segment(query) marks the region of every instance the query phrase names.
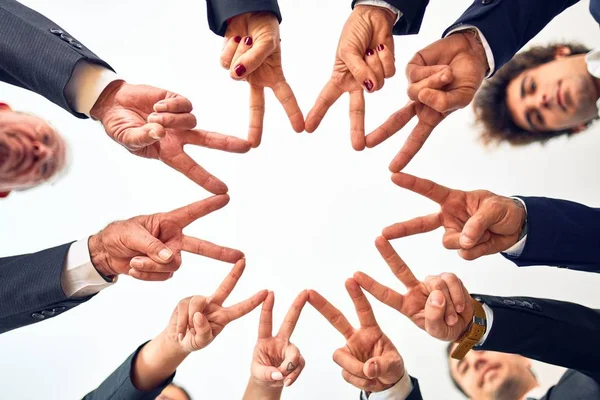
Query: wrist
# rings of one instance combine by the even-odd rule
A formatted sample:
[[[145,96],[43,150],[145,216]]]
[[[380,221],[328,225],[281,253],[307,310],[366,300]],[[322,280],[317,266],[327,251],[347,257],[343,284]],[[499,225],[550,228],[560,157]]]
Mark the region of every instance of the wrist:
[[[262,400],[279,399],[281,395],[283,388],[282,386],[278,387],[274,386],[270,382],[262,381],[251,376],[249,379],[248,388],[247,392],[253,396],[249,397],[253,400]]]
[[[355,10],[383,17],[388,23],[391,29],[395,23],[397,18],[397,14],[393,11],[387,8],[371,5],[363,4],[359,4],[355,6]]]
[[[452,34],[456,34],[461,35],[467,42],[472,53],[475,55],[479,65],[487,71],[489,67],[485,49],[481,40],[479,36],[479,32],[475,29],[467,29]]]
[[[127,83],[122,80],[116,80],[107,85],[98,98],[94,105],[90,111],[90,115],[93,119],[102,121],[108,110],[109,110],[114,106],[116,102],[115,98],[120,89]]]
[[[182,360],[190,354],[192,353],[184,349],[181,345],[176,334],[170,334],[167,328],[158,335],[155,339],[159,346],[158,346],[163,354],[168,355],[168,358],[180,359]]]
[[[110,268],[108,260],[109,260],[108,255],[103,246],[101,232],[100,233],[89,236],[88,243],[89,254],[91,262],[94,267],[103,278],[111,279],[118,274]]]

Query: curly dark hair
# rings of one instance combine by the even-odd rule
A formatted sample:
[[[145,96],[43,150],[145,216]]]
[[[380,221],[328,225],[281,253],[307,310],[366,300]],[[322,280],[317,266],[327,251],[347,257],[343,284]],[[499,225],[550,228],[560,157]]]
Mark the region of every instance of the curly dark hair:
[[[507,105],[507,87],[510,82],[525,70],[553,61],[560,47],[567,47],[573,55],[589,53],[590,49],[577,43],[568,43],[560,44],[556,43],[546,46],[535,46],[514,56],[511,60],[498,70],[495,75],[484,83],[476,95],[473,104],[476,120],[476,124],[482,127],[481,139],[486,144],[497,144],[506,141],[513,145],[525,145],[535,142],[545,142],[551,138],[563,135],[571,135],[573,131],[567,130],[544,132],[537,132],[524,130],[516,125],[513,120]]]

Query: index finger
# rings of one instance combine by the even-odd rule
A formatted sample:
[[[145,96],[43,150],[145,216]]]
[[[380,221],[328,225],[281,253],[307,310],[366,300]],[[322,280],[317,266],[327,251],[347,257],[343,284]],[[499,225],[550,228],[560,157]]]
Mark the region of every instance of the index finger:
[[[360,151],[365,148],[365,105],[364,90],[350,91],[350,102],[349,113],[350,119],[351,141],[352,145],[355,150]]]
[[[289,339],[294,331],[302,310],[308,299],[308,291],[303,291],[297,296],[288,312],[287,313],[277,335],[279,337]]]
[[[247,141],[236,137],[208,131],[197,129],[195,130],[188,130],[185,134],[184,139],[186,144],[191,144],[213,149],[234,153],[245,153],[249,151],[251,147],[250,143]]]
[[[258,147],[260,145],[263,131],[263,126],[265,107],[264,88],[251,85],[250,96],[250,116],[249,123],[248,140],[254,148]]]
[[[272,313],[274,305],[274,292],[269,292],[263,304],[261,311],[259,323],[259,332],[258,337],[259,339],[271,337],[272,333]]]
[[[308,133],[314,132],[319,125],[328,110],[339,98],[344,92],[330,79],[320,93],[313,107],[307,116],[306,121],[305,128]]]
[[[211,174],[199,165],[188,155],[181,148],[176,154],[167,158],[160,158],[164,163],[178,171],[213,194],[217,194],[226,193],[228,190],[227,185]]]
[[[342,313],[327,301],[324,297],[314,290],[309,290],[308,302],[331,323],[331,325],[343,335],[347,339],[351,338],[354,329]]]
[[[350,278],[345,282],[346,289],[352,300],[354,304],[360,323],[362,327],[372,327],[377,326],[377,322],[371,306],[368,300],[361,289],[357,282],[354,279]]]
[[[182,229],[198,219],[224,207],[229,202],[230,198],[228,194],[223,194],[217,195],[211,197],[179,208],[166,213],[165,215],[176,221],[176,222]]]
[[[409,102],[407,105],[390,116],[387,121],[366,136],[366,146],[370,148],[374,147],[388,139],[404,127],[416,114],[415,102]]]
[[[390,244],[388,240],[381,236],[376,239],[376,246],[379,252],[386,262],[396,277],[404,284],[407,289],[418,285],[421,283],[416,278],[405,262],[400,257]]]
[[[237,319],[238,319],[254,310],[255,308],[265,300],[268,295],[268,290],[262,290],[257,293],[251,297],[243,301],[236,304],[225,309],[226,321],[225,323],[228,323]]]
[[[245,260],[243,257],[241,260],[237,261],[235,265],[216,291],[211,298],[211,303],[222,305],[227,298],[235,287],[243,273],[245,268]]]
[[[389,240],[429,232],[439,228],[442,224],[441,212],[437,213],[415,218],[407,221],[394,224],[383,229],[382,235]]]
[[[389,168],[393,172],[399,172],[410,162],[423,146],[437,124],[433,125],[420,120],[407,138],[401,149],[391,162]]]
[[[451,192],[451,189],[438,184],[432,181],[421,178],[408,174],[399,172],[392,175],[392,180],[396,185],[421,195],[441,205],[446,201]]]

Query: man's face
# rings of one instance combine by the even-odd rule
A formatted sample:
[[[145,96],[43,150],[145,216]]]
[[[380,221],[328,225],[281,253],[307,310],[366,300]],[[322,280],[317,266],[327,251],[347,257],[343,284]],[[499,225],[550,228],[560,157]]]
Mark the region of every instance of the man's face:
[[[47,181],[65,166],[66,156],[65,142],[59,134],[44,121],[37,117],[11,110],[7,105],[0,103],[0,192],[29,188]]]
[[[162,392],[155,400],[191,400],[185,393],[185,392],[175,385],[171,384],[165,388]]]
[[[569,130],[578,131],[584,129],[586,123],[598,116],[596,104],[599,94],[593,77],[588,73],[584,55],[568,56],[569,48],[561,48],[556,52],[562,52],[555,60],[524,71],[508,83],[506,101],[513,120],[517,126],[527,131],[539,132]]]
[[[512,354],[486,351],[469,351],[463,360],[450,359],[450,372],[461,388],[474,400],[482,400],[513,399],[525,393],[514,393],[522,388],[523,379],[532,376],[530,370],[530,360],[521,356]]]

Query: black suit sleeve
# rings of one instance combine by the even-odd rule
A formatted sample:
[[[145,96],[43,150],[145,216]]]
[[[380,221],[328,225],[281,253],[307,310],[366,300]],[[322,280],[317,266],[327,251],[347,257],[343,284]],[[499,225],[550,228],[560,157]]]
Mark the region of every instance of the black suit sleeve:
[[[525,247],[519,257],[513,257],[505,254],[504,256],[519,266],[542,265],[554,266],[591,272],[600,272],[600,209],[588,207],[580,204],[564,200],[539,197],[519,197],[525,202],[527,210],[528,229]]]
[[[137,349],[96,389],[85,396],[82,400],[155,400],[158,395],[171,383],[175,375],[175,373],[153,390],[145,392],[138,390],[134,385],[131,378],[136,357],[146,342]]]
[[[281,24],[282,18],[277,0],[207,0],[207,12],[210,29],[217,35],[223,36],[227,29],[227,20],[233,17],[244,13],[251,12],[268,11],[273,12]]]
[[[430,0],[384,0],[402,12],[402,16],[393,28],[393,35],[399,35],[416,34],[419,32],[426,8]],[[358,0],[353,0],[352,7],[353,7]]]
[[[80,299],[68,299],[63,292],[61,285],[61,275],[63,271],[66,256],[71,244],[63,245],[31,254],[10,257],[0,258],[0,282],[2,283],[0,291],[0,334],[11,330],[38,322],[58,315],[90,299],[92,296]]]
[[[481,295],[472,295],[479,298],[493,310],[493,325],[486,340],[479,349],[517,354],[551,364],[577,370],[600,382],[600,310],[591,309],[577,304],[553,300],[523,297],[501,297]]]
[[[0,80],[32,91],[41,95],[79,118],[87,117],[76,112],[66,98],[64,92],[77,63],[82,60],[112,68],[55,23],[33,10],[13,0],[0,0]]]
[[[532,38],[539,32],[555,17],[580,0],[475,0],[472,4],[455,23],[444,32],[444,36],[452,29],[466,25],[475,26],[480,30],[489,44],[493,53],[496,71],[507,62]]]
[[[420,400],[424,399],[422,397],[417,379],[411,376],[410,377],[413,387],[413,388],[409,395],[403,400]],[[361,391],[359,400],[366,400],[368,399],[366,393],[363,391]]]

